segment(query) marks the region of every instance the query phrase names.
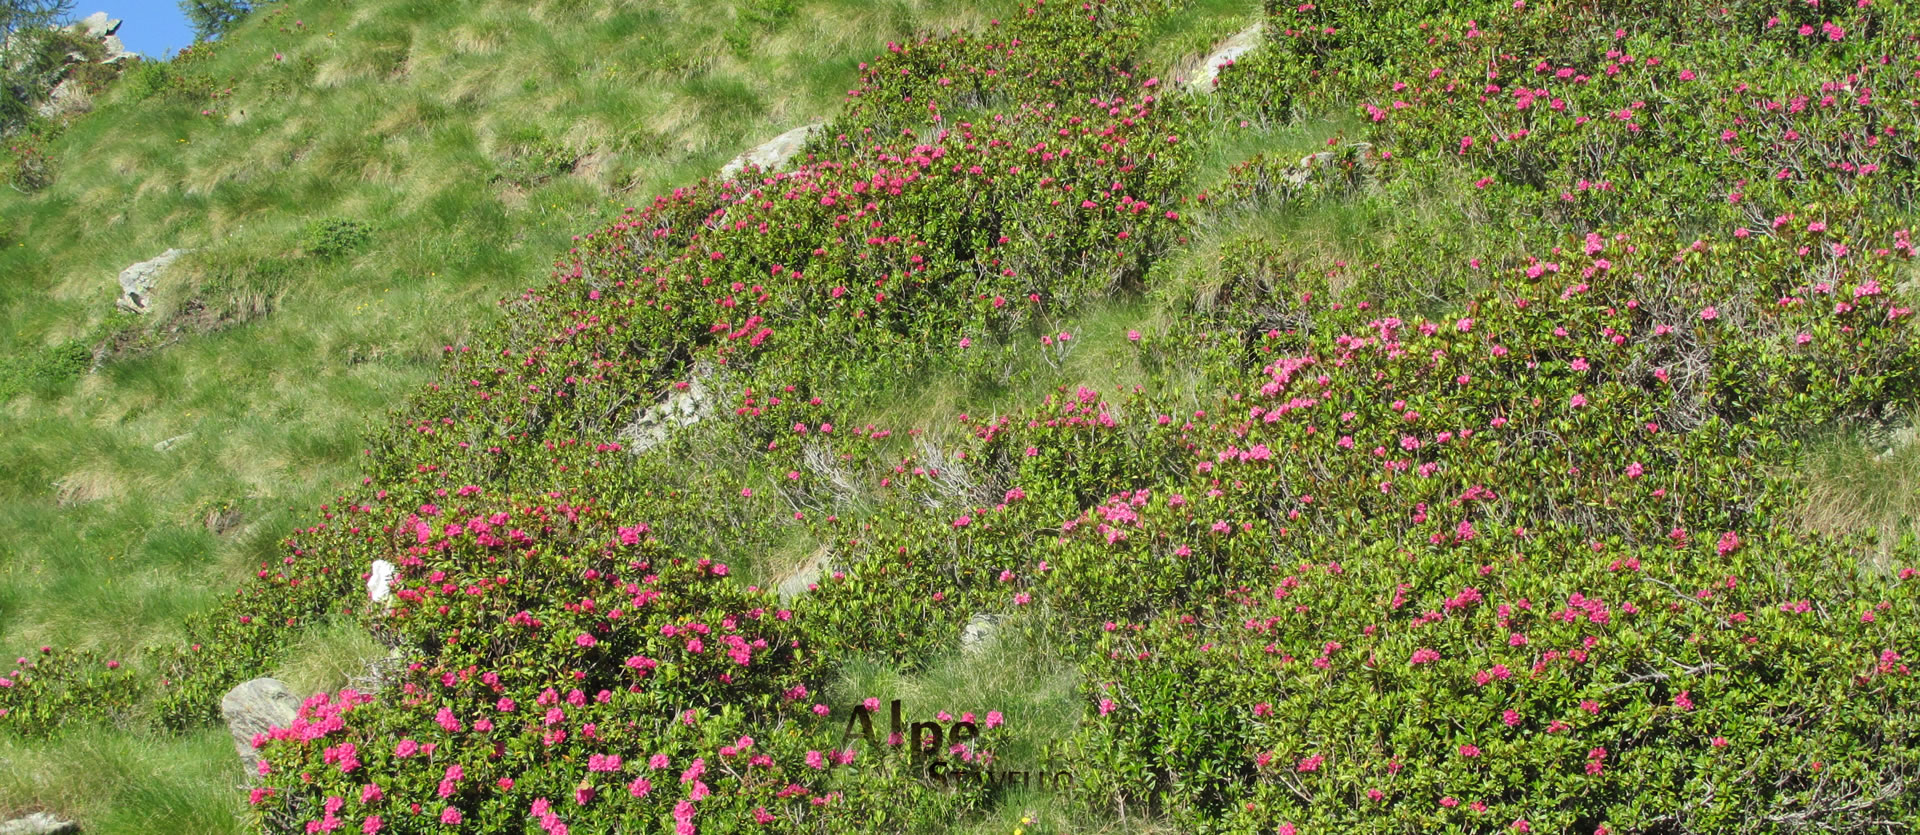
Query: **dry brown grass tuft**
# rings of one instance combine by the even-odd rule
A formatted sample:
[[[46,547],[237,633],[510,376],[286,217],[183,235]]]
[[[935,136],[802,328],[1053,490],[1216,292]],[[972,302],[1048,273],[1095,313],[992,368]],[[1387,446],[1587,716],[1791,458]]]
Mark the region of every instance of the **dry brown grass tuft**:
[[[111,470],[99,464],[90,464],[67,474],[53,483],[57,505],[65,507],[88,503],[112,497],[120,493],[123,483],[119,476]]]
[[[1851,535],[1869,535],[1878,558],[1884,561],[1903,537],[1920,538],[1920,435],[1911,424],[1890,429],[1855,433],[1819,445],[1809,454],[1800,478],[1805,487],[1804,499],[1792,511],[1792,522],[1801,529],[1837,537]]]

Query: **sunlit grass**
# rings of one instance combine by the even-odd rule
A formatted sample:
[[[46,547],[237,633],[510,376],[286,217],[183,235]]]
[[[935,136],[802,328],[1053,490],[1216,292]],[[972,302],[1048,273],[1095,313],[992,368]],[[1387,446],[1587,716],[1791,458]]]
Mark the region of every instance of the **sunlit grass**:
[[[368,676],[371,663],[388,655],[389,650],[356,622],[341,618],[309,631],[289,653],[287,658],[271,675],[285,683],[296,696],[304,697],[317,692],[334,692]]]
[[[119,835],[214,835],[240,832],[245,806],[244,779],[231,737],[223,727],[177,737],[107,728],[86,728],[45,740],[28,742],[0,736],[0,820],[32,810],[45,809],[85,823],[85,832]]]
[[[74,339],[99,340],[111,325],[118,270],[170,247],[192,248],[141,323],[157,351],[124,355],[48,397],[22,396],[0,406],[15,430],[0,438],[0,495],[10,516],[37,521],[0,550],[0,572],[14,581],[0,600],[0,641],[83,643],[128,653],[235,579],[295,523],[284,507],[312,505],[353,478],[362,425],[430,376],[441,345],[457,342],[492,316],[492,300],[540,281],[553,255],[607,212],[707,174],[752,143],[835,111],[856,63],[915,30],[979,26],[1014,3],[837,2],[802,3],[794,16],[743,34],[740,15],[707,3],[619,4],[590,10],[559,4],[282,3],[236,31],[203,72],[236,83],[214,103],[107,93],[95,116],[78,121],[53,148],[61,174],[52,188],[33,196],[0,194],[24,244],[0,251],[0,353],[15,354]],[[529,125],[593,165],[591,171],[514,185],[500,183],[506,134]],[[310,219],[348,217],[372,224],[375,239],[360,252],[328,263],[301,256],[300,233]],[[246,508],[241,528],[216,535],[194,527],[201,508],[222,502]],[[177,543],[192,530],[193,559],[169,545],[163,560],[140,545],[154,536]],[[153,444],[187,435],[162,454]]]
[[[1920,541],[1920,441],[1915,440],[1914,427],[1906,422],[1884,430],[1839,432],[1815,439],[1805,456],[1806,465],[1799,471],[1799,481],[1806,491],[1791,512],[1802,529],[1835,536],[1864,535],[1885,569],[1885,560],[1904,538]]]
[[[1200,62],[1218,43],[1261,19],[1264,9],[1259,0],[1198,0],[1176,15],[1170,15],[1158,21],[1158,26],[1147,33],[1140,60],[1151,72],[1166,74],[1200,66]]]

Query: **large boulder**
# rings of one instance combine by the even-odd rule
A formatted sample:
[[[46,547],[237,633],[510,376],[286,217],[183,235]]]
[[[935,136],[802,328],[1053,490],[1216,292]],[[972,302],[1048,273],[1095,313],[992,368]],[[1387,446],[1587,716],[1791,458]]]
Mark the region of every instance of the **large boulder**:
[[[254,739],[274,728],[290,726],[297,716],[302,701],[290,691],[286,684],[276,679],[263,677],[244,682],[231,690],[221,699],[221,713],[233,738],[235,747],[248,774],[256,773],[260,759],[252,744]]]
[[[80,826],[75,822],[64,820],[46,812],[36,812],[31,814],[0,823],[0,835],[69,835],[80,832]]]
[[[122,291],[116,305],[121,309],[136,313],[148,312],[153,290],[173,263],[181,256],[187,254],[188,250],[170,248],[158,257],[131,265],[120,273],[119,280]]]
[[[115,34],[121,26],[122,20],[110,18],[107,12],[101,11],[92,14],[74,23],[69,27],[71,31],[92,38],[104,38]]]

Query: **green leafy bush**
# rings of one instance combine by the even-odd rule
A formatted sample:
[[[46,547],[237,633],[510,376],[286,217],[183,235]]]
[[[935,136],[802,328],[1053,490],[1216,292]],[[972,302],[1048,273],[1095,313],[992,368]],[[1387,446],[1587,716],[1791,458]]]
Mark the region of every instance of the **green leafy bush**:
[[[24,193],[37,192],[52,184],[56,173],[52,163],[47,156],[44,139],[38,135],[27,133],[8,138],[5,159],[0,161],[0,175],[4,175],[8,185]]]
[[[317,258],[328,260],[354,253],[372,240],[372,226],[360,221],[340,218],[326,218],[312,221],[307,227],[302,240],[302,248],[309,254]]]
[[[56,346],[44,347],[32,351],[0,372],[0,400],[23,393],[32,393],[44,396],[61,390],[70,382],[86,373],[92,364],[93,353],[89,343],[82,340],[73,340]]]
[[[125,72],[120,85],[134,101],[144,101],[159,95],[169,90],[177,74],[173,63],[156,61],[139,61]]]
[[[33,657],[20,657],[0,666],[0,731],[31,737],[47,735],[63,727],[86,722],[124,723],[132,720],[139,689],[134,671],[116,660],[102,659],[92,651],[44,646]]]

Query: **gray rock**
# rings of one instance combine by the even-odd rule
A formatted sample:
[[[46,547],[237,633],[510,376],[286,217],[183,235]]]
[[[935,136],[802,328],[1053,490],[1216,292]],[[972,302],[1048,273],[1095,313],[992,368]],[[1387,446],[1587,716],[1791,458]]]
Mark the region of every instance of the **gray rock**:
[[[375,692],[384,690],[400,680],[401,674],[407,665],[407,654],[400,648],[394,646],[386,656],[370,659],[366,662],[365,673],[350,678],[350,686],[363,693]]]
[[[67,835],[80,832],[78,823],[61,819],[47,812],[37,812],[0,823],[0,835]]]
[[[993,642],[1004,616],[988,614],[975,614],[970,618],[963,631],[961,638],[962,652],[975,653],[982,651]]]
[[[122,292],[116,304],[122,309],[137,313],[144,313],[148,311],[154,287],[159,283],[170,266],[181,256],[187,254],[188,250],[170,248],[158,257],[131,265],[120,273],[119,280]]]
[[[776,580],[776,591],[780,599],[785,602],[809,591],[811,586],[817,583],[827,568],[830,554],[826,547],[822,546],[792,571],[785,576]]]
[[[231,690],[221,699],[221,712],[232,736],[243,765],[250,776],[255,773],[260,759],[252,744],[253,738],[274,728],[289,726],[296,717],[302,700],[295,696],[284,683],[276,679],[263,677],[244,682]]]
[[[810,138],[824,127],[822,123],[814,123],[791,130],[747,151],[726,164],[718,175],[723,179],[731,178],[740,173],[750,164],[756,166],[762,171],[768,172],[776,170],[792,159]]]
[[[102,40],[106,50],[106,56],[101,63],[114,63],[128,58],[137,57],[137,54],[127,50],[123,42],[115,35],[108,35]]]
[[[638,455],[665,442],[672,428],[692,425],[712,414],[712,399],[708,389],[698,376],[688,384],[688,389],[673,391],[661,402],[643,411],[629,424],[621,429],[618,436],[631,454]]]
[[[376,603],[385,603],[391,606],[392,596],[390,585],[396,573],[396,568],[394,564],[381,558],[372,562],[369,578],[367,582],[367,588],[371,602]]]
[[[1898,454],[1904,449],[1920,440],[1920,431],[1913,427],[1909,426],[1897,428],[1887,435],[1885,450],[1876,456],[1876,460],[1884,461]]]
[[[1213,90],[1222,66],[1233,62],[1262,44],[1263,23],[1256,23],[1224,41],[1202,60],[1201,65],[1187,86],[1190,92],[1205,94]]]
[[[106,11],[99,11],[69,26],[71,31],[94,38],[102,38],[115,34],[121,26],[122,21],[118,19],[111,19]]]
[[[155,451],[161,452],[165,452],[175,446],[179,443],[192,437],[192,433],[188,433],[168,438],[156,443],[153,447]]]

